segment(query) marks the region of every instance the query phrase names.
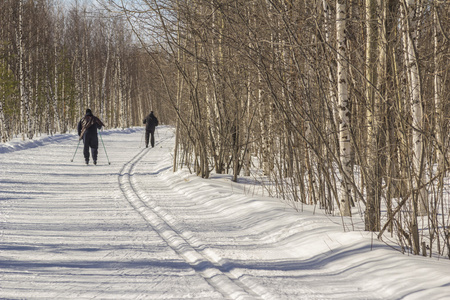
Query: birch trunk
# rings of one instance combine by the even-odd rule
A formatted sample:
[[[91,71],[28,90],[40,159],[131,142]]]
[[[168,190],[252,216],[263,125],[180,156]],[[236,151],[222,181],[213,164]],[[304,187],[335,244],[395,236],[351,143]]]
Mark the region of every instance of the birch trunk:
[[[341,216],[350,216],[351,184],[349,178],[352,178],[351,152],[350,137],[350,120],[349,101],[347,75],[347,69],[348,65],[347,60],[347,40],[345,28],[346,28],[346,13],[347,9],[345,0],[337,0],[336,5],[336,35],[338,52],[337,61],[337,76],[338,90],[339,112],[340,121],[339,128],[340,159],[342,167],[340,200],[339,198]]]
[[[434,201],[435,205],[434,210],[432,213],[432,224],[434,224],[433,232],[437,232],[436,236],[438,241],[437,246],[437,251],[441,254],[441,247],[439,231],[439,226],[437,218],[438,215],[437,210],[438,203],[444,204],[444,183],[446,172],[444,147],[446,138],[443,133],[444,123],[444,107],[442,99],[442,66],[441,68],[442,62],[441,55],[439,52],[440,40],[439,23],[437,7],[434,7],[433,21],[434,29],[434,92],[435,114],[435,123],[436,147],[437,172],[438,180],[437,199]],[[450,237],[447,233],[447,241],[449,241]],[[448,252],[450,258],[450,246]],[[446,214],[442,213],[442,217]],[[431,256],[431,249],[430,254]]]
[[[439,173],[442,181],[445,175],[445,165],[444,152],[443,152],[445,143],[444,142],[444,136],[442,133],[443,123],[444,117],[441,93],[442,88],[441,67],[441,56],[439,53],[439,42],[438,15],[437,8],[435,8],[433,16],[434,26],[434,69],[435,67],[434,76],[434,97],[435,109],[436,133],[437,153],[438,173]]]
[[[75,95],[76,105],[75,112],[76,110],[76,115],[82,115],[83,113],[82,100],[82,88],[81,84],[82,78],[82,73],[81,75],[82,69],[80,59],[80,54],[78,46],[77,47],[75,52],[75,56],[73,64],[73,71],[75,75]]]
[[[251,83],[250,74],[248,74],[247,83],[246,112],[246,124],[245,141],[246,141],[244,153],[244,176],[250,176],[251,174],[251,164],[252,142],[250,142],[251,136],[251,132],[252,116],[251,112],[252,94],[252,90]],[[250,49],[251,45],[249,45]]]
[[[84,33],[83,42],[84,50],[83,71],[84,73],[83,80],[85,80],[86,87],[85,100],[85,105],[90,108],[92,107],[91,96],[91,86],[92,84],[90,68],[90,54],[89,50],[90,46],[89,37],[89,29],[87,23],[88,22],[86,14],[86,9],[84,9],[83,19]]]
[[[411,102],[412,128],[413,158],[413,173],[415,177],[414,182],[414,189],[417,190],[417,197],[418,213],[421,215],[426,215],[428,211],[428,193],[425,184],[425,166],[424,139],[423,134],[424,128],[422,99],[421,96],[421,81],[419,72],[417,52],[416,53],[417,33],[416,23],[414,20],[415,6],[414,1],[409,1],[406,5],[406,26],[407,58],[408,56],[407,66],[411,81],[409,83]]]
[[[217,43],[213,34],[210,39],[211,45],[210,54],[211,52],[211,70],[208,78],[211,83],[211,90],[207,85],[206,88],[207,116],[209,124],[214,124],[216,120],[220,120],[220,116],[218,104],[218,83],[216,71],[217,70],[216,49]],[[223,149],[221,141],[222,140],[221,135],[217,126],[212,126],[209,131],[210,138],[213,146],[212,149],[212,155],[214,158],[215,170],[219,173],[223,173],[223,158],[221,154]],[[211,26],[214,31],[218,30],[217,27],[217,13],[214,7],[214,1],[212,1],[208,4],[211,9],[211,19]]]
[[[366,0],[366,66],[366,97],[368,105],[367,114],[368,141],[367,158],[367,162],[368,168],[367,172],[368,176],[366,188],[367,190],[367,198],[365,216],[365,231],[379,231],[380,227],[380,211],[381,189],[381,173],[380,164],[381,164],[379,152],[380,147],[380,125],[381,111],[380,106],[381,98],[374,92],[377,85],[377,73],[378,37],[377,5],[376,0]],[[384,68],[380,61],[379,70]],[[380,58],[385,59],[381,55],[382,49],[380,52]]]
[[[124,87],[123,80],[122,67],[122,63],[120,57],[118,57],[118,88],[119,108],[120,108],[119,113],[119,125],[123,130],[126,126],[126,104],[123,93]]]
[[[252,83],[253,78],[255,77],[253,73],[249,71],[247,75],[247,93],[246,97],[247,101],[246,106],[247,111],[246,118],[246,122],[247,126],[245,136],[246,144],[245,148],[244,161],[244,176],[251,176],[251,155],[253,152],[253,144],[255,144],[251,141],[252,135],[251,126],[253,117],[252,108],[255,101],[254,98],[254,93],[255,89]],[[255,45],[252,41],[253,34],[251,30],[248,30],[248,47],[247,52],[250,57],[252,51],[255,49]],[[247,12],[247,17],[250,23],[254,22],[254,19],[252,17],[252,12],[254,7],[250,5]],[[250,71],[252,64],[251,65],[249,62],[248,67]]]
[[[174,154],[173,159],[173,172],[177,171],[177,165],[178,151],[180,135],[180,119],[178,115],[176,119],[175,136]],[[183,81],[181,72],[180,68],[177,68],[177,82],[176,105],[176,110],[180,110],[181,97],[182,93]],[[178,10],[177,12],[178,16],[177,21],[177,40],[179,45],[182,45],[181,40],[180,17],[180,9],[179,0],[176,1]],[[181,65],[181,47],[177,47],[177,63]]]
[[[55,127],[56,131],[61,133],[62,132],[61,128],[61,119],[58,108],[58,43],[59,37],[60,35],[58,34],[59,30],[59,26],[55,26],[54,31],[55,32],[53,44],[54,50],[54,76],[53,78],[54,92],[52,92],[53,98],[52,97],[53,103],[53,108],[55,119],[56,126]]]
[[[102,120],[106,120],[106,111],[105,107],[106,103],[106,81],[108,72],[108,68],[110,59],[111,41],[111,37],[110,36],[106,36],[107,47],[107,51],[106,60],[103,70],[102,82],[101,86],[100,109],[100,115]]]
[[[393,233],[393,222],[391,222],[393,217],[392,202],[392,198],[399,198],[399,193],[400,185],[398,181],[399,176],[398,172],[399,168],[398,163],[398,136],[396,130],[398,123],[395,113],[395,104],[396,94],[390,92],[394,90],[396,73],[395,72],[395,46],[393,42],[393,38],[396,33],[396,27],[397,21],[392,18],[396,13],[396,0],[387,0],[385,6],[385,10],[383,23],[385,28],[385,38],[382,40],[385,45],[383,51],[386,58],[386,67],[384,81],[384,86],[383,95],[386,99],[385,118],[384,122],[386,129],[386,147],[387,151],[386,166],[386,173],[385,175],[387,188],[386,195],[387,214],[390,225],[389,231]]]
[[[335,90],[335,77],[333,76],[335,69],[330,65],[328,71],[328,79],[329,85],[328,90],[329,100],[331,105],[330,105],[333,109],[326,120],[327,124],[326,123],[327,134],[332,135],[332,132],[335,132],[336,125],[336,121],[339,113],[337,107],[338,107],[337,102]],[[327,45],[331,45],[330,29],[331,15],[331,9],[329,5],[327,0],[323,0],[324,18],[324,23],[325,41]],[[337,152],[336,149],[333,150]],[[334,145],[333,148],[336,148]]]
[[[6,99],[4,91],[3,90],[0,96],[1,97],[0,100],[0,142],[6,142],[7,140],[7,134],[5,126],[5,117],[4,113],[3,104],[4,103]]]
[[[6,101],[6,83],[5,86],[0,86],[0,142],[6,142],[8,139],[8,134],[6,130],[5,121],[5,115],[3,106]],[[2,80],[0,80],[1,84],[5,84],[2,81],[6,79],[8,70],[6,61],[5,57],[1,59],[0,68],[1,72],[0,77],[1,75]],[[4,36],[5,30],[4,26],[2,26],[1,29],[1,36]]]
[[[275,141],[272,135],[272,102],[270,98],[266,94],[262,87],[263,85],[263,74],[259,71],[263,69],[262,61],[262,57],[260,57],[258,78],[260,91],[259,98],[262,110],[261,115],[262,146],[263,167],[264,175],[270,176],[274,165],[273,161],[273,157],[272,146]],[[266,0],[266,3],[268,11],[268,17],[272,24],[274,18],[272,5],[270,1]],[[271,29],[270,36],[270,50],[274,55],[275,51],[275,33]],[[274,62],[270,62],[270,71],[274,70],[273,69]]]
[[[21,129],[22,139],[25,140],[25,133],[30,134],[31,128],[31,120],[29,120],[30,110],[29,104],[30,106],[29,94],[26,81],[25,66],[24,58],[23,33],[23,0],[19,0],[19,22],[17,32],[18,51],[19,65],[19,86],[21,103],[20,110],[20,119]]]
[[[114,65],[114,75],[111,81],[115,84],[114,85],[112,89],[114,94],[110,96],[113,100],[113,101],[112,105],[109,111],[110,111],[111,119],[111,126],[116,129],[119,125],[119,114],[120,110],[119,101],[119,77],[118,72],[119,68],[118,63],[118,54],[114,53],[113,63]]]
[[[409,81],[408,80],[409,95],[411,99],[414,99],[413,94],[414,94],[413,83],[417,84],[417,79],[416,74],[411,71],[412,66],[414,63],[410,50],[411,52],[413,45],[409,30],[410,30],[408,15],[409,9],[403,1],[402,8],[402,12],[403,40],[405,52],[406,69]],[[414,254],[420,254],[420,243],[418,225],[417,217],[418,215],[418,198],[417,193],[413,191],[412,198],[410,221],[409,225],[411,234],[410,241]],[[412,150],[413,176],[414,176],[417,166],[421,164],[417,158],[416,145],[417,137],[418,137],[416,130],[412,127],[413,135],[413,152]],[[414,110],[413,111],[414,101],[409,102],[414,125],[417,120],[417,116]],[[417,184],[413,182],[411,188],[417,188]],[[412,181],[415,181],[414,177]]]
[[[287,37],[284,35],[280,36],[281,54],[281,62],[284,75],[283,81],[285,82],[282,88],[282,99],[284,99],[284,104],[290,112],[294,111],[292,100],[294,92],[294,88],[293,86],[295,79],[293,69],[294,63],[292,59],[292,48]],[[285,150],[285,177],[292,178],[294,173],[294,155],[292,139],[293,138],[291,122],[287,120],[283,123],[284,129],[284,135],[283,142]],[[284,2],[284,13],[289,23],[293,20],[293,7],[292,3]],[[283,28],[283,22],[278,18],[278,27]],[[309,152],[313,151],[309,148],[307,148]]]

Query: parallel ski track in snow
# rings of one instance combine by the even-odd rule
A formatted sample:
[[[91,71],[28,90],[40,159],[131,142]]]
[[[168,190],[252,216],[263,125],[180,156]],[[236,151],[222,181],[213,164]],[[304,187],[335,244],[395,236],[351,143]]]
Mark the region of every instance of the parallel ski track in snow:
[[[179,255],[218,292],[228,299],[275,299],[274,295],[270,295],[266,289],[258,285],[238,271],[230,269],[227,265],[227,261],[215,254],[213,250],[200,242],[191,234],[185,232],[167,212],[156,206],[138,186],[133,178],[135,167],[139,162],[152,148],[145,148],[123,166],[120,172],[118,180],[120,188],[127,200],[131,205],[153,228],[164,241]]]

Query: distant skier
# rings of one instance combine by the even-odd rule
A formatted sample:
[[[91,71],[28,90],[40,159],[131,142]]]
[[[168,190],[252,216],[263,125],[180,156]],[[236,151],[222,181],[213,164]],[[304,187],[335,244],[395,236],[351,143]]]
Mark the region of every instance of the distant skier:
[[[144,119],[143,123],[146,124],[145,142],[146,148],[148,148],[149,140],[149,135],[151,135],[151,146],[154,147],[154,137],[155,127],[158,126],[158,120],[154,115],[152,110],[149,115]]]
[[[78,131],[79,139],[83,139],[84,145],[84,150],[83,152],[86,164],[89,164],[89,148],[91,148],[92,153],[92,157],[94,165],[98,164],[97,163],[98,149],[98,140],[97,129],[101,129],[104,125],[101,120],[93,115],[91,110],[87,109],[84,117],[79,121],[78,126]]]

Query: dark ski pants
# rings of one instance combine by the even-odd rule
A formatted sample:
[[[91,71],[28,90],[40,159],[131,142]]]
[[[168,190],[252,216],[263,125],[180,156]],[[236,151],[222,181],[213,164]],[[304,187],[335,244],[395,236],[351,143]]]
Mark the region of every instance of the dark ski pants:
[[[147,148],[149,144],[149,136],[150,138],[151,146],[154,147],[154,142],[155,144],[154,137],[154,133],[155,129],[149,129],[151,130],[146,130],[145,137],[145,144]]]
[[[83,150],[84,157],[86,162],[89,162],[89,148],[91,148],[92,156],[93,161],[95,162],[97,161],[98,151],[98,138],[95,134],[95,136],[86,136],[83,138],[84,146],[84,152]]]

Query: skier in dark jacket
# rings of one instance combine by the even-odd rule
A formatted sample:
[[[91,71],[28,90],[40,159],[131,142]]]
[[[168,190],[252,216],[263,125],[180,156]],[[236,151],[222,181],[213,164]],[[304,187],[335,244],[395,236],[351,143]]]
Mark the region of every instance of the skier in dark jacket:
[[[97,130],[102,128],[104,125],[101,120],[94,116],[91,110],[87,108],[86,115],[79,121],[78,126],[78,131],[79,139],[83,139],[84,145],[84,150],[83,152],[86,164],[89,164],[89,148],[91,148],[92,154],[92,158],[95,165],[97,164],[98,148],[98,139]]]
[[[149,115],[144,119],[143,123],[146,124],[145,143],[147,149],[149,142],[149,135],[151,135],[151,146],[154,147],[154,137],[155,127],[158,126],[158,120],[154,115],[152,110]]]

